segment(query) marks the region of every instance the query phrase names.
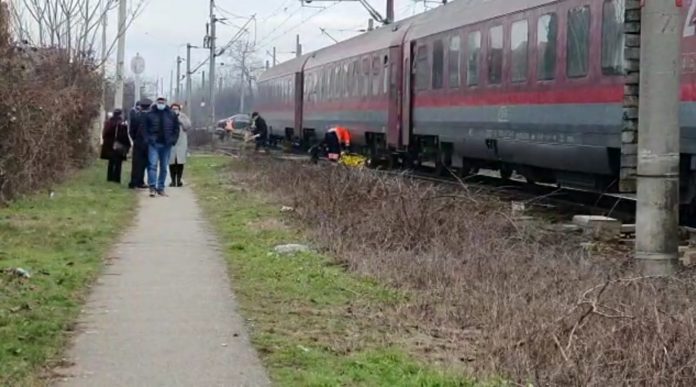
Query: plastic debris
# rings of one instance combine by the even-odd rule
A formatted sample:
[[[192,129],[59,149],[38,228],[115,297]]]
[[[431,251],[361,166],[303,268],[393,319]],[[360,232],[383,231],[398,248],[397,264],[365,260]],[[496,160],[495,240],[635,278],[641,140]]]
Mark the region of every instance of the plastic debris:
[[[31,274],[26,270],[22,268],[15,268],[13,271],[14,274],[19,277],[28,279],[31,278]]]
[[[297,253],[308,252],[309,251],[309,247],[305,245],[297,244],[288,244],[284,245],[279,245],[274,248],[274,251],[278,254],[293,254]]]
[[[293,212],[294,210],[294,208],[289,206],[282,206],[280,210],[283,213]]]

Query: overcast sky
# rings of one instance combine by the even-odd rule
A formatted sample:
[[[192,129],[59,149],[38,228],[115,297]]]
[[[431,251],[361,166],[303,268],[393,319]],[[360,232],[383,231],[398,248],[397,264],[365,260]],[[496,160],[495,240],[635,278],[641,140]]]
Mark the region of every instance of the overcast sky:
[[[256,32],[252,26],[247,37],[252,44],[256,35],[256,57],[263,61],[271,57],[265,53],[276,45],[280,62],[294,57],[295,35],[300,33],[304,51],[309,52],[334,43],[330,38],[322,34],[319,28],[325,28],[336,40],[344,40],[359,33],[359,29],[366,28],[369,16],[359,3],[350,1],[338,2],[316,0],[309,6],[302,6],[300,0],[216,0],[217,15],[227,18],[226,25],[218,25],[218,45],[228,42],[252,14],[256,14],[258,22]],[[205,25],[209,17],[209,0],[146,0],[147,5],[144,11],[128,30],[126,58],[128,68],[131,58],[140,53],[147,62],[145,76],[151,79],[164,78],[168,90],[170,71],[175,68],[177,54],[186,57],[185,43],[189,42],[195,45],[202,45],[205,32]],[[405,0],[395,0],[397,20],[424,11],[423,1]],[[205,50],[194,50],[192,62],[194,66],[206,57]],[[368,0],[384,16],[386,0]],[[112,13],[110,21],[112,32],[115,36],[116,12]],[[220,59],[223,64],[227,58]]]

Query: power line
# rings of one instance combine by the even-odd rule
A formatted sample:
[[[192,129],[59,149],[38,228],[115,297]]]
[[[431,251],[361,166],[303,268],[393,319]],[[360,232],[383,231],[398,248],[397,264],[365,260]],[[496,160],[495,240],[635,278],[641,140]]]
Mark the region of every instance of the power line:
[[[257,44],[259,44],[259,45],[267,39],[277,31],[284,25],[293,17],[300,11],[304,8],[298,7],[295,11],[289,14],[286,19],[285,19],[278,25],[272,30],[259,40]]]
[[[302,20],[297,24],[282,32],[282,33],[270,40],[269,44],[273,42],[283,36],[301,26],[308,21],[329,9],[333,7],[339,3],[335,3],[331,5],[321,9],[306,18]],[[267,47],[262,45],[261,46],[261,42],[259,42],[259,47]],[[264,41],[265,39],[261,40]]]

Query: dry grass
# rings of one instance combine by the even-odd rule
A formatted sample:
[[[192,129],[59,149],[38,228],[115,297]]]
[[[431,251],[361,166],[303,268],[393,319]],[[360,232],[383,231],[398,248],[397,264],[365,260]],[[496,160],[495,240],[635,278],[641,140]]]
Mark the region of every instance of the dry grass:
[[[519,223],[510,215],[509,204],[487,195],[363,171],[316,166],[259,158],[243,160],[235,173],[244,182],[273,194],[284,204],[296,208],[291,216],[309,226],[316,243],[338,258],[347,269],[376,278],[413,295],[409,303],[387,313],[392,327],[412,333],[414,348],[441,361],[456,360],[479,376],[499,375],[521,384],[596,386],[619,385],[660,385],[691,386],[696,384],[696,309],[692,300],[696,294],[696,278],[690,271],[668,279],[636,277],[629,257],[620,250],[598,253],[581,249],[579,237],[545,230],[542,224]]]

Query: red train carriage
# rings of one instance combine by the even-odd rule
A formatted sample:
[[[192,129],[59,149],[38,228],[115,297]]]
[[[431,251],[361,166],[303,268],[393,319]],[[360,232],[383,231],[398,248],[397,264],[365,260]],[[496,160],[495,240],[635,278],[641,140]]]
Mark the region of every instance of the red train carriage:
[[[262,107],[272,125],[296,133],[302,131],[321,135],[327,126],[337,124],[349,127],[358,142],[376,154],[395,155],[404,160],[454,167],[466,172],[480,168],[499,169],[504,177],[516,171],[533,180],[606,190],[617,186],[621,164],[621,139],[624,122],[624,20],[626,0],[456,0],[434,10],[337,44],[271,69],[260,81],[262,91],[283,80],[293,95],[282,103],[274,102]],[[696,28],[694,21],[696,1],[685,0],[684,9],[682,136],[682,201],[691,202],[695,195],[696,141]]]

